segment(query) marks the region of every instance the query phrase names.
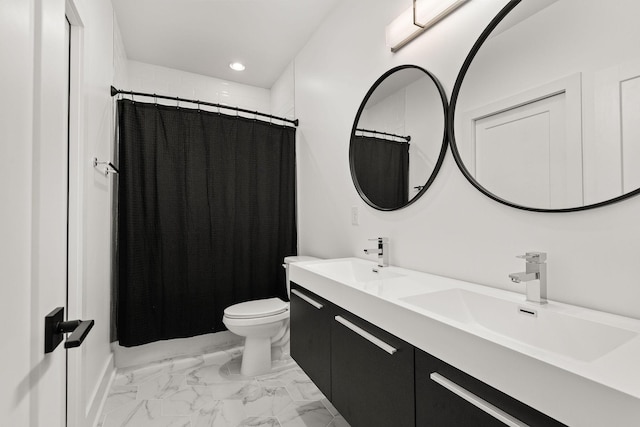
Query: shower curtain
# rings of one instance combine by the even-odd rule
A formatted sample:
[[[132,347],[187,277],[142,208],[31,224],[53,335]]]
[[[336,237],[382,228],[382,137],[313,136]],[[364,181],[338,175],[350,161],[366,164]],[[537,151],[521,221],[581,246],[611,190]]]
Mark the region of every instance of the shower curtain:
[[[295,211],[295,129],[257,120],[197,110],[122,100],[118,100],[120,170],[118,199],[117,260],[117,336],[121,346],[134,346],[159,340],[192,336],[224,330],[223,309],[232,304],[257,298],[274,297],[287,298],[282,261],[284,256],[296,254],[297,237]]]
[[[374,205],[389,208],[404,206],[407,202],[409,193],[409,143],[399,142],[368,136],[355,135],[352,139],[351,147],[353,159],[353,164],[359,185],[362,191]]]

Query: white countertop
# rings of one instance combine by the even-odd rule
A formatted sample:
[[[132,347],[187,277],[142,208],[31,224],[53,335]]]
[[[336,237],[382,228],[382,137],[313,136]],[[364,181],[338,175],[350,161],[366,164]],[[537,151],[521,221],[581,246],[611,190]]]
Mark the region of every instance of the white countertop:
[[[617,426],[634,425],[640,426],[640,320],[633,319],[551,301],[544,305],[529,305],[539,311],[546,310],[630,331],[637,335],[610,351],[591,360],[581,360],[529,345],[471,322],[462,322],[412,304],[403,299],[416,295],[454,289],[459,289],[510,301],[526,307],[525,295],[463,281],[391,266],[381,268],[382,278],[371,281],[353,278],[343,272],[325,268],[332,263],[344,261],[358,264],[368,268],[376,268],[376,262],[353,258],[301,262],[290,265],[290,279],[300,285],[425,351],[545,413],[569,425]],[[578,341],[581,337],[567,337]]]

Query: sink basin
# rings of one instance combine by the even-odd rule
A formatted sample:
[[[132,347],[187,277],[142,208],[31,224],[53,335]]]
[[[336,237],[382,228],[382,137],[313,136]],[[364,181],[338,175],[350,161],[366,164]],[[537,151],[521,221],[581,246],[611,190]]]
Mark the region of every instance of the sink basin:
[[[363,284],[369,282],[404,277],[404,275],[388,270],[388,267],[378,267],[373,263],[369,261],[356,259],[346,259],[337,261],[312,264],[309,268],[328,277],[334,278],[340,281],[347,282],[354,284]]]
[[[325,261],[306,265],[306,269],[325,277],[365,292],[382,298],[393,299],[408,295],[413,295],[425,292],[425,290],[439,290],[443,287],[430,286],[409,276],[396,272],[394,267],[378,267],[375,262],[353,258],[325,262]]]
[[[538,307],[465,290],[459,288],[401,298],[406,303],[429,311],[442,317],[502,336],[520,343],[584,362],[590,362],[601,357],[637,336],[635,332],[567,314],[547,306]]]

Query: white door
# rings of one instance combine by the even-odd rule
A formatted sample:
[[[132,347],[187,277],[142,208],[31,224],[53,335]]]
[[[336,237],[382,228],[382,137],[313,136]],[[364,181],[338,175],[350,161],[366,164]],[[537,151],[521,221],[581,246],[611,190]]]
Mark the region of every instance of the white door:
[[[483,106],[463,114],[463,122],[469,123],[467,133],[461,140],[461,152],[468,170],[484,188],[498,197],[523,206],[532,206],[550,209],[583,205],[580,85],[580,75],[575,75]]]
[[[501,112],[476,121],[475,178],[488,190],[502,198],[521,205],[541,207],[566,206],[566,195],[561,193],[566,188],[562,174],[566,171],[562,152],[556,149],[564,145],[564,94],[560,94]]]
[[[61,427],[66,425],[66,352],[63,346],[45,355],[45,316],[56,307],[65,307],[67,296],[67,152],[68,46],[65,40],[65,0],[2,0],[0,4],[0,54],[4,60],[0,71],[0,87],[3,97],[0,106],[0,160],[0,188],[2,204],[0,219],[1,320],[4,327],[3,348],[0,358],[0,426],[36,426]]]
[[[585,111],[586,118],[585,183],[587,201],[592,203],[622,195],[640,187],[640,123],[637,119],[640,115],[640,62],[635,61],[596,71],[593,74],[593,89],[588,85],[587,90],[593,90],[593,99]]]
[[[34,153],[33,186],[33,229],[32,252],[34,256],[33,298],[38,300],[33,318],[35,343],[32,347],[32,357],[39,372],[32,385],[31,393],[32,407],[31,411],[32,425],[66,426],[67,370],[67,355],[63,342],[51,353],[44,353],[44,317],[57,307],[64,307],[66,321],[68,261],[68,173],[69,25],[65,17],[65,0],[40,1],[40,7],[35,9],[35,40],[33,149]]]

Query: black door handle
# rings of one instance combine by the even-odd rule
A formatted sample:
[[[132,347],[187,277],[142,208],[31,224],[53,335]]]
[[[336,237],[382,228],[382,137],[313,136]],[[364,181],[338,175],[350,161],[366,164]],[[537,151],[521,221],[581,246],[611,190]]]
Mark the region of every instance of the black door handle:
[[[60,343],[64,338],[64,334],[71,333],[64,345],[65,348],[79,347],[82,343],[94,325],[94,320],[90,320],[84,321],[80,320],[64,321],[64,307],[58,307],[45,317],[45,353],[51,353]]]

